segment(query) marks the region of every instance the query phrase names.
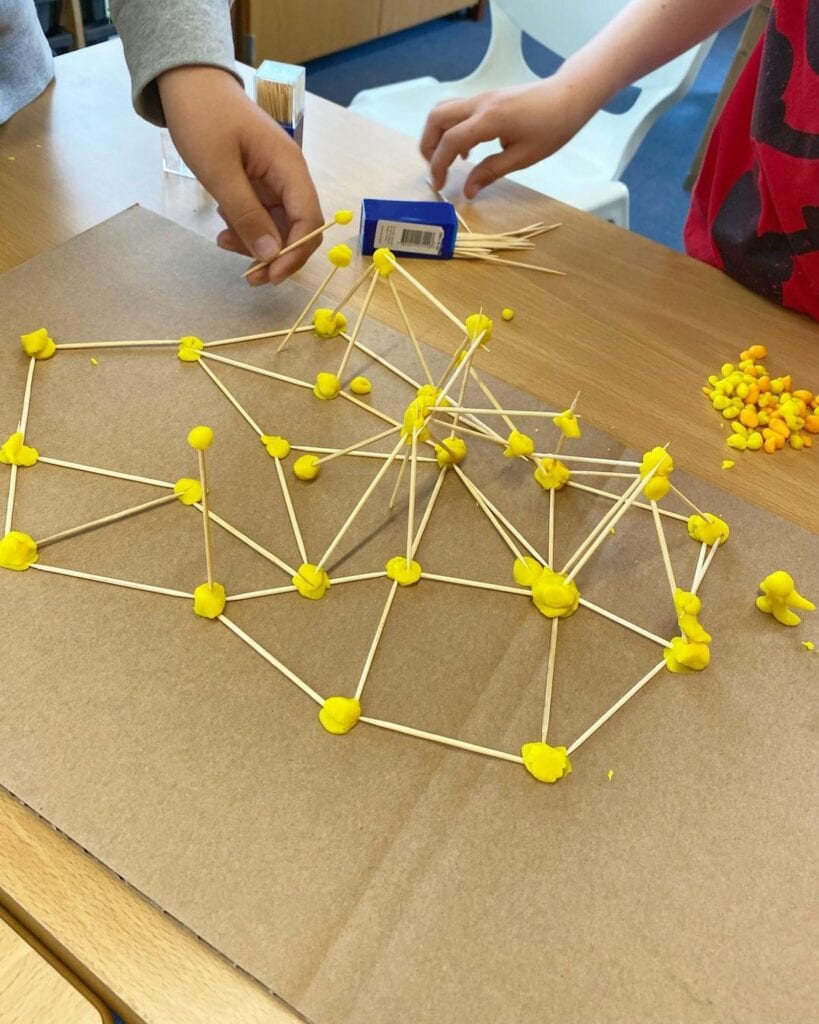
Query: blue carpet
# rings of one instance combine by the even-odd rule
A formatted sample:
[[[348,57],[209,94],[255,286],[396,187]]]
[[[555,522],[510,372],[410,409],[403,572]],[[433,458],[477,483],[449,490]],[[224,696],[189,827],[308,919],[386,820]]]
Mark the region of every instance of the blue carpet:
[[[682,229],[688,207],[688,196],[682,185],[713,105],[735,51],[745,22],[743,16],[720,33],[689,94],[654,125],[623,177],[631,192],[631,229],[670,247],[680,249]],[[440,80],[456,80],[472,72],[487,49],[490,29],[488,17],[479,22],[455,16],[441,19],[307,63],[307,85],[312,92],[346,106],[359,90],[430,74]],[[523,49],[533,71],[544,76],[555,70],[559,60],[552,54],[528,38]],[[612,111],[631,101],[628,92],[608,105]]]

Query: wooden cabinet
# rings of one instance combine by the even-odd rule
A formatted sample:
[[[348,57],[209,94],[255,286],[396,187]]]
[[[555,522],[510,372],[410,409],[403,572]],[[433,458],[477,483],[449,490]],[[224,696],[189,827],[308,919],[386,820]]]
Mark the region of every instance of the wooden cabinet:
[[[416,0],[412,4],[402,0],[240,0],[237,6],[237,57],[255,66],[267,58],[292,63],[300,63],[472,6],[481,10],[485,3],[471,5],[461,0]]]

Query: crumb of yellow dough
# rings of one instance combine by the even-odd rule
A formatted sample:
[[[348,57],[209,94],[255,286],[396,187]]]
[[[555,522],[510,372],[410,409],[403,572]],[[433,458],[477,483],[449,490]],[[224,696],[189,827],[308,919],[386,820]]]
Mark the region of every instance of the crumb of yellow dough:
[[[542,742],[533,742],[522,745],[521,754],[526,770],[538,781],[552,783],[571,773],[573,767],[565,746],[554,747]]]
[[[697,514],[691,515],[687,522],[689,536],[696,541],[711,546],[718,540],[724,545],[730,534],[729,525],[722,519],[710,513],[705,513],[704,517]]]
[[[503,453],[507,458],[528,457],[534,453],[535,445],[533,438],[517,430],[512,430],[508,436],[507,441],[507,446]]]
[[[358,723],[362,711],[360,702],[355,698],[349,698],[341,696],[332,696],[326,699],[319,712],[319,721],[326,731],[334,735],[343,735],[349,732]]]
[[[393,580],[403,587],[410,586],[416,583],[421,579],[422,573],[422,566],[416,561],[412,560],[408,563],[404,556],[396,556],[387,561],[385,568],[388,578]]]
[[[174,484],[173,490],[183,504],[187,506],[191,506],[202,500],[203,495],[201,483],[199,479],[189,478],[180,478]]]
[[[194,589],[194,611],[196,615],[210,619],[218,618],[224,610],[226,599],[225,588],[215,580],[212,585],[205,582]]]
[[[729,470],[735,467],[736,464],[734,460],[726,459],[722,461],[722,470]]]
[[[639,470],[642,479],[657,467],[653,476],[643,488],[643,493],[649,500],[658,501],[665,497],[670,489],[670,483],[668,477],[674,468],[673,460],[664,448],[658,446],[644,453]]]
[[[545,568],[532,585],[532,600],[540,612],[548,618],[566,618],[574,614],[579,605],[580,593],[574,581],[566,580],[566,574]]]
[[[335,399],[338,395],[341,389],[341,383],[337,375],[329,372],[319,372],[316,378],[316,382],[313,391],[314,395],[322,401],[327,401]]]
[[[260,435],[260,441],[264,445],[267,452],[272,458],[283,459],[289,455],[291,448],[290,444],[288,440],[278,435]]]
[[[39,454],[37,449],[24,444],[24,435],[21,431],[12,434],[0,448],[0,463],[22,467],[31,467],[37,463]]]
[[[673,598],[679,624],[682,634],[688,642],[709,644],[713,637],[699,624],[698,617],[702,609],[702,603],[700,598],[691,592],[676,587]]]
[[[515,311],[511,308],[507,307],[503,309],[501,315],[503,320],[508,322],[512,320],[515,315]]]
[[[804,611],[814,611],[816,607],[814,603],[801,595],[796,588],[793,578],[786,571],[778,570],[767,576],[759,585],[762,595],[756,598],[756,608],[772,616],[783,625],[794,626],[801,622],[801,618],[790,609],[794,608]]]
[[[321,468],[317,456],[308,453],[299,457],[293,465],[293,471],[296,477],[301,480],[308,481],[314,480],[319,474]]]
[[[491,337],[493,326],[493,322],[487,315],[480,313],[470,315],[466,318],[465,323],[468,337],[473,341],[479,334],[484,333],[480,347],[485,347],[489,342]]]
[[[334,218],[335,223],[341,225],[349,224],[352,220],[354,215],[353,211],[345,209],[340,209],[335,211]]]
[[[345,244],[339,244],[330,248],[327,253],[328,261],[334,266],[340,268],[346,267],[350,264],[353,254],[351,248]]]
[[[214,434],[212,429],[206,426],[201,425],[194,428],[189,432],[187,440],[189,445],[196,450],[201,451],[207,450],[212,444],[214,439]]]
[[[609,769],[607,773],[607,777],[609,782],[613,781],[614,774],[614,770],[610,769]]]
[[[566,409],[559,415],[555,417],[553,422],[561,431],[566,438],[574,439],[581,437],[581,430],[575,414],[571,409]]]
[[[179,359],[184,362],[199,362],[201,352],[204,348],[204,342],[196,336],[184,336],[180,338],[177,354]]]
[[[438,465],[442,468],[459,464],[464,460],[468,452],[468,448],[466,443],[463,439],[456,437],[451,437],[446,439],[443,443],[435,445],[435,455]]]
[[[814,642],[810,641],[802,641],[802,645],[806,650],[810,652],[815,650],[815,646]]]
[[[56,345],[53,339],[50,337],[46,328],[41,328],[32,332],[20,336],[21,343],[24,350],[27,355],[38,360],[45,360],[50,358],[56,353]]]
[[[323,338],[331,338],[336,337],[344,331],[347,325],[347,317],[341,312],[326,308],[317,308],[313,315],[313,324],[316,335]]]
[[[0,540],[0,567],[15,571],[24,571],[37,562],[39,557],[36,543],[33,538],[24,533],[12,530]]]
[[[710,664],[710,647],[704,643],[689,642],[681,636],[671,638],[671,648],[664,648],[663,653],[667,668],[673,673],[686,673],[692,671],[702,671]]]
[[[310,563],[303,563],[299,568],[297,574],[292,577],[292,582],[301,596],[311,600],[320,600],[331,586],[329,576],[323,568]]]
[[[524,587],[531,588],[544,571],[544,566],[540,564],[537,560],[529,556],[524,556],[524,559],[515,559],[513,566],[513,575],[515,582]]]
[[[544,459],[539,462],[534,474],[535,480],[546,490],[561,490],[571,477],[571,472],[565,464],[556,459]]]
[[[365,376],[356,376],[351,381],[349,386],[351,391],[355,394],[360,395],[366,395],[371,393],[372,389],[372,382]]]
[[[91,357],[90,360],[91,364],[95,366],[99,366],[99,360],[95,357]]]
[[[373,264],[377,269],[381,277],[387,277],[394,272],[395,268],[394,260],[395,258],[390,249],[383,247],[375,250],[372,257]]]

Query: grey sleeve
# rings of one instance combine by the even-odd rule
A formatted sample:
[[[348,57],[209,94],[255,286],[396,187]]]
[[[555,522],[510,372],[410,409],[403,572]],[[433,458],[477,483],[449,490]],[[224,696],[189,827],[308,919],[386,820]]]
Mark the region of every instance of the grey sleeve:
[[[223,68],[239,78],[235,66],[230,16],[231,0],[110,0],[111,15],[123,43],[126,61],[131,75],[134,108],[143,117],[156,124],[164,124],[164,117],[156,79],[161,73],[177,66],[198,64]]]

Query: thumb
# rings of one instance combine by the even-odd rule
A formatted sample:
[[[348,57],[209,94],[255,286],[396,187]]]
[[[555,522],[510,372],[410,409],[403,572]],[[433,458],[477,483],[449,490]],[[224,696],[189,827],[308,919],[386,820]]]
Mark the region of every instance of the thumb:
[[[223,179],[213,185],[212,192],[222,210],[224,218],[249,252],[259,260],[269,260],[275,257],[282,246],[280,234],[270,214],[261,202],[246,176],[244,169],[240,165],[230,171]]]
[[[464,185],[464,195],[469,199],[474,199],[481,190],[512,171],[525,166],[530,162],[526,159],[524,147],[517,145],[513,145],[499,153],[493,154],[481,161],[469,174]]]

